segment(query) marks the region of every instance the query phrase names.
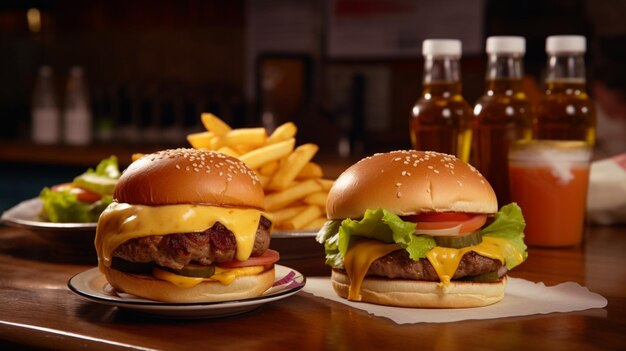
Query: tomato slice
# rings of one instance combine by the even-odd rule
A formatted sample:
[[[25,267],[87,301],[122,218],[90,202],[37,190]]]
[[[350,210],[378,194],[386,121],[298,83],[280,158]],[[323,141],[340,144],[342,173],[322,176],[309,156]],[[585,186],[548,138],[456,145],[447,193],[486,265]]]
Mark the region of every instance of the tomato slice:
[[[51,190],[57,192],[69,192],[76,195],[78,201],[89,203],[93,203],[100,200],[103,197],[99,194],[86,189],[74,186],[72,183],[63,183],[51,187]]]
[[[416,232],[419,234],[420,230],[433,231],[442,230],[441,234],[434,232],[427,233],[430,235],[437,236],[437,235],[448,236],[454,235],[458,236],[476,231],[486,223],[487,217],[486,215],[466,215],[471,218],[464,220],[450,220],[455,217],[440,217],[443,219],[451,218],[449,220],[434,222],[436,221],[428,221],[416,222]],[[442,231],[446,229],[456,228],[457,226],[459,230],[452,234],[448,231]]]
[[[445,212],[440,213],[424,213],[416,215],[410,216],[410,221],[417,222],[459,222],[466,221],[471,219],[476,215],[472,214],[463,213]]]
[[[278,261],[280,257],[278,252],[274,250],[268,249],[263,255],[259,256],[251,257],[245,261],[241,261],[235,260],[227,262],[216,264],[222,268],[234,268],[252,266],[268,266]]]

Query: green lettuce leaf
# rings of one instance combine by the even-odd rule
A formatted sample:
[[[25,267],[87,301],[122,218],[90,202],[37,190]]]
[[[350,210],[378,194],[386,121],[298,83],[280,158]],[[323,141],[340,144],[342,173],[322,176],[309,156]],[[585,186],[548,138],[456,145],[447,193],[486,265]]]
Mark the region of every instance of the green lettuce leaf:
[[[119,170],[117,159],[114,155],[103,160],[98,164],[95,170],[90,168],[84,173],[73,180],[74,185],[84,188],[103,195],[112,194],[116,184],[121,174]]]
[[[42,191],[39,196],[43,203],[43,214],[46,220],[57,223],[86,223],[97,222],[98,218],[101,213],[112,201],[112,196],[108,195],[102,197],[102,199],[92,204],[82,202],[77,200],[76,195],[68,192],[55,192],[46,187]]]
[[[506,266],[509,270],[522,263],[528,257],[527,248],[524,242],[524,234],[525,222],[520,207],[515,203],[511,203],[501,208],[499,212],[495,215],[495,220],[480,231],[481,235],[504,239],[508,241],[514,249],[504,252]]]
[[[59,223],[86,223],[97,222],[101,213],[112,201],[112,195],[116,184],[121,174],[119,170],[117,159],[114,155],[101,161],[94,170],[90,168],[84,173],[73,180],[72,185],[77,186],[98,193],[102,196],[100,200],[93,203],[86,203],[78,200],[76,194],[73,194],[69,191],[53,191],[48,188],[44,188],[41,192],[39,197],[43,202],[43,207],[42,216],[49,221]]]
[[[397,243],[408,252],[410,257],[414,260],[425,258],[427,253],[436,246],[435,238],[425,235],[415,235],[415,223],[403,221],[400,217],[384,209],[366,210],[363,219],[359,220],[346,219],[342,221],[336,220],[327,222],[317,235],[317,241],[324,244],[326,255],[326,263],[335,268],[343,268],[343,258],[354,236],[375,239],[387,243]],[[523,241],[524,236],[523,232],[525,224],[521,211],[517,204],[513,203],[502,207],[491,224],[480,231],[481,235],[500,238],[508,241],[513,249],[504,253],[506,267],[511,269],[524,261],[527,257],[526,246]]]
[[[387,243],[396,243],[407,251],[412,259],[417,260],[425,256],[436,244],[433,238],[425,235],[414,235],[415,229],[415,223],[403,221],[400,217],[384,209],[366,210],[363,219],[359,220],[346,219],[342,221],[329,221],[320,231],[317,238],[318,242],[324,242],[326,254],[326,263],[335,268],[343,268],[343,259],[351,241],[354,236],[375,239]]]

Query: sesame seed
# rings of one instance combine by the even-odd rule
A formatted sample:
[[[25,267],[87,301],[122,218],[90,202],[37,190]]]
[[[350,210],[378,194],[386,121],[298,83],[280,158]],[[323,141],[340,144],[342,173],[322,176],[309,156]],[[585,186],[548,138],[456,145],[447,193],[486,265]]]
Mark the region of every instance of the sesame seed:
[[[399,182],[398,182],[394,185],[396,185],[396,187],[399,187],[403,184]]]
[[[396,198],[401,198],[402,196],[401,192],[397,192],[396,196],[398,197]]]
[[[439,174],[439,171],[436,169],[434,169],[433,172],[437,174]]]
[[[181,168],[179,164],[176,164],[175,167],[176,169],[180,170]]]

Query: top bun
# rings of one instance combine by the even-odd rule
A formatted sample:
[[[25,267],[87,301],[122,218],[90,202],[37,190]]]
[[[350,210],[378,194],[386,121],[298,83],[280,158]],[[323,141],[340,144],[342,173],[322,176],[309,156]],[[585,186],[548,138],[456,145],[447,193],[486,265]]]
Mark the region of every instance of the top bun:
[[[263,189],[255,173],[248,168],[243,162],[236,158],[212,151],[204,151],[193,149],[174,149],[161,151],[146,155],[131,164],[124,172],[117,183],[114,193],[114,201],[138,205],[148,205],[153,206],[160,205],[193,204],[264,209],[264,194]]]
[[[491,214],[497,212],[498,206],[496,196],[492,188],[485,178],[472,166],[450,155],[428,151],[418,151],[412,150],[376,154],[361,160],[343,172],[335,182],[329,193],[327,203],[327,214],[329,219],[361,218],[367,209],[384,208],[400,216],[417,214],[427,212],[454,212]]]

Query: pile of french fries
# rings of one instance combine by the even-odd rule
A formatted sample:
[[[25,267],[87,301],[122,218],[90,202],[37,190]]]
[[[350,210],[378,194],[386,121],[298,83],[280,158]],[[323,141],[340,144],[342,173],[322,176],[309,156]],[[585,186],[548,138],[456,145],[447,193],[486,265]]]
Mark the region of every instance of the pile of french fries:
[[[256,172],[265,191],[265,206],[276,231],[319,230],[327,219],[325,209],[328,192],[333,184],[333,180],[324,179],[322,168],[312,160],[318,150],[318,146],[310,143],[296,146],[295,136],[298,128],[292,123],[288,122],[278,127],[270,134],[263,128],[247,128],[233,129],[226,123],[211,113],[203,113],[200,118],[207,131],[188,135],[187,139],[193,148],[212,150],[239,158],[250,168]]]

